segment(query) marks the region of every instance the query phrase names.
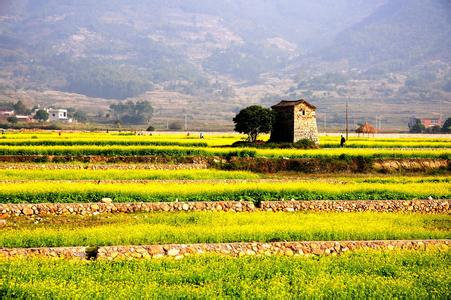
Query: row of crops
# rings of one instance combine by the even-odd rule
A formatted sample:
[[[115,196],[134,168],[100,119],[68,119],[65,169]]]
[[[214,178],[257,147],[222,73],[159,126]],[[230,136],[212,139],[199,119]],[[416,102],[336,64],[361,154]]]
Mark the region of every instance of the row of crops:
[[[369,177],[365,174],[358,176],[342,176],[342,174],[325,176],[317,176],[311,175],[308,177],[299,175],[295,173],[277,174],[270,174],[256,173],[248,171],[230,171],[211,169],[196,169],[188,170],[184,169],[166,170],[156,170],[139,168],[125,169],[126,165],[110,165],[104,164],[97,169],[88,164],[63,164],[57,163],[49,164],[8,164],[4,163],[0,169],[0,180],[7,181],[64,180],[62,181],[75,180],[97,180],[109,181],[113,180],[128,181],[174,180],[258,180],[261,182],[289,180],[293,182],[329,182],[337,184],[354,183],[430,183],[449,183],[451,180],[448,176],[441,175],[431,176],[402,176],[378,175]]]
[[[356,200],[363,199],[374,200],[428,198],[451,199],[451,185],[447,180],[435,182],[382,183],[343,181],[339,183],[319,180],[313,181],[292,180],[276,181],[234,181],[180,182],[175,181],[135,183],[125,182],[118,184],[114,182],[99,183],[95,182],[44,182],[40,181],[24,182],[0,182],[0,202],[7,203],[86,202],[99,201],[105,197],[111,198],[116,202],[134,202],[197,201],[247,200],[257,202],[265,200],[279,200],[283,199],[304,200]]]
[[[403,251],[391,253],[367,250],[336,257],[283,257],[279,256],[234,258],[218,255],[191,256],[181,260],[168,259],[119,261],[115,262],[101,261],[88,262],[40,259],[23,259],[0,261],[0,274],[2,274],[2,297],[6,299],[11,298],[91,299],[160,298],[265,298],[273,299],[300,298],[406,298],[413,299],[436,298],[446,298],[450,293],[449,265],[450,257],[448,253],[433,251]]]
[[[226,157],[304,158],[351,158],[355,157],[378,158],[434,158],[449,159],[451,140],[446,138],[377,138],[371,139],[367,138],[351,137],[346,144],[346,148],[339,148],[337,137],[321,137],[321,149],[313,149],[277,148],[273,144],[271,148],[231,147],[232,143],[244,139],[242,135],[211,135],[201,139],[197,137],[177,134],[164,134],[144,135],[117,133],[71,133],[66,132],[60,135],[56,133],[9,133],[0,137],[0,155],[6,156],[10,155],[21,156],[35,155],[48,156],[149,156],[180,157],[192,156],[209,157],[215,156]],[[262,139],[268,139],[267,135]]]
[[[33,146],[0,146],[0,155],[60,155],[83,156],[91,155],[108,156],[171,156],[175,157],[186,156],[191,156],[254,157],[281,158],[342,158],[351,157],[388,158],[436,158],[449,159],[451,153],[451,149],[430,149],[426,148],[410,149],[393,149],[337,148],[313,149],[303,150],[305,149],[263,149],[241,148],[223,147],[225,148],[170,146],[120,146],[116,145],[108,146],[86,145],[64,146]]]
[[[15,226],[11,225],[0,237],[0,247],[49,247],[94,245],[99,246],[124,245],[148,245],[152,244],[191,243],[260,242],[293,241],[389,240],[404,239],[449,239],[451,226],[447,215],[415,215],[399,213],[382,213],[376,214],[369,212],[342,213],[334,212],[290,213],[280,212],[229,213],[210,211],[208,212],[158,212],[89,217],[73,216],[65,218],[65,222],[61,222],[61,217],[54,217],[39,221],[31,220],[17,220]]]
[[[141,135],[138,133],[101,133],[89,132],[83,133],[75,132],[69,133],[65,132],[64,134],[52,133],[9,133],[0,137],[0,145],[8,146],[39,145],[47,146],[66,145],[96,145],[100,146],[117,145],[126,145],[130,146],[137,145],[169,146],[173,145],[196,147],[213,147],[228,146],[237,141],[243,140],[245,136],[236,134],[232,135],[212,134],[205,134],[203,139],[196,135],[155,133],[151,135]],[[449,148],[451,144],[450,138],[393,138],[381,137],[372,138],[351,136],[346,143],[346,148]],[[339,137],[335,136],[320,136],[320,143],[323,148],[339,148]],[[260,139],[265,141],[269,139],[269,135],[263,135]]]
[[[53,163],[43,158],[40,162],[29,162],[31,156],[106,157],[130,157],[151,156],[163,158],[198,157],[220,162],[232,157],[283,158],[322,158],[352,163],[348,158],[383,159],[414,158],[420,161],[449,160],[451,138],[351,138],[344,149],[338,148],[338,138],[334,136],[321,137],[321,149],[234,148],[230,146],[244,137],[236,134],[205,134],[203,140],[196,134],[164,134],[140,135],[132,133],[33,132],[25,133],[8,132],[0,137],[0,204],[31,204],[19,207],[32,207],[37,203],[88,203],[111,197],[112,203],[195,201],[252,201],[258,207],[261,201],[362,200],[412,200],[419,205],[425,199],[451,199],[451,184],[448,170],[384,174],[366,170],[358,174],[285,172],[269,173],[212,169],[202,160],[193,159],[191,164],[178,164],[176,159],[161,160],[157,163],[135,163],[125,160],[116,163],[94,162]],[[450,293],[449,265],[450,259],[448,248],[418,250],[363,250],[346,252],[337,256],[283,256],[279,255],[234,257],[218,254],[189,255],[179,259],[169,258],[114,261],[40,258],[0,258],[0,298],[77,298],[81,299],[104,298],[397,298],[447,298]],[[70,214],[70,210],[58,215],[52,215],[50,209],[44,214],[8,216],[0,211],[0,247],[11,248],[85,246],[95,248],[99,246],[212,243],[302,241],[405,240],[450,239],[450,215],[445,213],[355,212],[278,212],[258,210],[250,212],[190,211]],[[10,156],[17,157],[8,163]]]

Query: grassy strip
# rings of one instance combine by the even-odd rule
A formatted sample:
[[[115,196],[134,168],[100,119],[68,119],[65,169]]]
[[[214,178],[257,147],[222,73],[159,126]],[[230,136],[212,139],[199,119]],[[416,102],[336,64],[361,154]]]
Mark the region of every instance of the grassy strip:
[[[141,201],[150,202],[173,201],[209,201],[232,200],[248,200],[256,202],[267,200],[284,199],[307,200],[357,200],[361,199],[378,200],[425,198],[431,197],[446,199],[451,198],[451,191],[449,182],[404,183],[362,183],[344,182],[340,183],[319,181],[315,182],[305,181],[249,182],[244,181],[236,182],[205,182],[201,184],[194,182],[162,182],[128,183],[56,182],[34,182],[0,183],[0,203],[81,202],[99,201],[104,197],[110,197],[116,202],[130,202]]]
[[[199,138],[199,135],[195,134],[188,136],[185,134],[167,134],[155,133],[151,136],[147,135],[138,135],[134,133],[130,133],[126,134],[122,133],[108,133],[92,132],[88,133],[74,132],[64,132],[61,136],[56,133],[9,133],[0,137],[0,144],[4,143],[9,145],[17,143],[42,143],[54,143],[76,141],[85,142],[88,144],[93,142],[106,143],[112,142],[127,143],[145,144],[149,142],[161,143],[192,144],[205,144],[211,146],[223,146],[230,145],[243,138],[243,135],[234,134],[230,135],[204,134],[204,138]]]
[[[199,180],[222,179],[257,179],[261,176],[255,173],[240,171],[223,171],[211,169],[193,170],[147,170],[143,169],[123,170],[111,169],[103,170],[81,169],[76,170],[72,169],[55,169],[51,170],[41,169],[28,170],[24,169],[19,169],[11,170],[5,169],[0,171],[0,180]]]
[[[411,239],[443,239],[450,238],[451,221],[447,215],[432,215],[389,213],[316,213],[256,212],[244,214],[217,212],[206,212],[174,213],[160,212],[143,214],[125,214],[109,216],[85,217],[76,216],[47,218],[38,223],[33,220],[16,219],[10,220],[0,236],[0,247],[43,247],[76,246],[132,245],[178,243],[209,243],[258,241],[263,242],[309,240],[362,240]]]
[[[451,148],[451,139],[447,138],[370,138],[354,137],[350,137],[346,142],[346,147],[349,148]],[[320,141],[321,147],[326,148],[335,148],[339,147],[339,137],[320,137]]]
[[[241,135],[222,136],[210,135],[201,140],[197,135],[188,136],[180,134],[157,134],[153,136],[143,136],[132,133],[128,135],[124,135],[100,133],[64,133],[60,136],[55,133],[51,134],[30,134],[20,133],[22,134],[4,135],[0,138],[0,145],[18,146],[45,145],[51,146],[62,145],[147,145],[173,146],[175,145],[182,146],[194,147],[223,146],[230,145],[244,137]],[[444,138],[370,138],[350,137],[346,143],[346,148],[451,148],[451,139]],[[333,136],[323,137],[320,137],[320,143],[322,148],[339,148],[339,137]],[[269,136],[262,136],[261,140],[267,140]]]
[[[447,159],[450,157],[451,149],[443,149],[439,150],[427,149],[360,149],[356,148],[334,149],[311,149],[307,150],[297,149],[257,149],[235,148],[214,148],[171,146],[93,146],[0,146],[0,155],[76,155],[129,156],[215,156],[231,157],[236,156],[241,157],[298,158],[337,158],[344,159],[356,157],[387,158],[443,158]]]
[[[376,143],[381,142],[385,142],[396,143],[400,142],[404,143],[409,142],[422,142],[439,143],[446,142],[451,143],[451,138],[437,137],[376,137],[366,137],[350,136],[346,142],[374,142]],[[339,136],[321,136],[320,141],[324,143],[329,142],[336,142],[339,138]]]
[[[86,299],[109,298],[123,299],[128,298],[247,298],[289,299],[294,298],[411,298],[447,298],[451,292],[449,274],[450,257],[448,253],[431,250],[425,251],[402,251],[390,252],[365,250],[334,257],[247,257],[235,258],[217,255],[195,256],[176,261],[169,258],[153,260],[106,262],[108,261],[88,261],[44,259],[17,259],[0,261],[0,273],[3,274],[0,295],[3,299],[20,298],[30,298]]]
[[[141,140],[122,140],[124,139],[104,140],[100,139],[100,140],[91,139],[87,140],[38,140],[34,139],[26,140],[13,140],[15,139],[7,140],[0,140],[0,145],[5,146],[60,146],[95,145],[100,146],[121,145],[126,146],[139,145],[162,146],[175,146],[198,147],[206,147],[209,145],[204,142],[179,141],[175,141]]]
[[[374,141],[369,141],[365,142],[361,141],[348,141],[346,144],[346,148],[451,148],[451,142],[405,142],[401,141],[397,142],[393,141],[386,142]],[[333,142],[325,142],[320,144],[322,148],[338,148],[341,146],[335,141]]]
[[[45,168],[49,166],[43,164],[41,168],[31,169],[27,169],[28,165],[18,164],[16,169],[0,169],[0,180],[199,180],[238,179],[258,179],[265,178],[265,175],[246,171],[225,171],[213,169],[185,170],[187,169],[173,170],[131,169],[127,170],[119,169],[114,169],[113,165],[111,169],[86,169],[81,165],[75,165],[78,169],[62,168],[61,169]],[[301,177],[296,173],[286,173],[288,174],[266,176],[267,180],[279,180],[283,179],[305,181],[315,181],[339,183],[349,182],[372,183],[415,183],[440,182],[447,183],[451,182],[451,178],[447,176],[415,176],[405,177],[393,176],[351,177],[336,176],[318,177]]]
[[[131,146],[136,145],[159,146],[175,146],[196,147],[219,146],[231,145],[234,140],[229,139],[204,141],[203,140],[193,141],[189,139],[151,139],[147,138],[135,139],[111,139],[102,138],[98,139],[12,139],[0,139],[0,146],[65,146],[90,145],[105,146],[118,145]],[[346,148],[451,148],[451,142],[447,141],[380,141],[374,140],[368,141],[352,140],[348,140],[346,144]],[[338,141],[325,141],[320,143],[322,148],[340,148]],[[275,144],[273,148],[277,146]]]
[[[256,149],[255,156],[259,157],[278,158],[282,158],[286,157],[291,158],[337,158],[345,160],[349,158],[394,158],[392,159],[401,158],[441,158],[448,159],[451,153],[451,149],[415,149],[411,148],[407,149],[391,149],[351,148],[328,148],[324,149],[310,149],[306,150],[298,149]]]

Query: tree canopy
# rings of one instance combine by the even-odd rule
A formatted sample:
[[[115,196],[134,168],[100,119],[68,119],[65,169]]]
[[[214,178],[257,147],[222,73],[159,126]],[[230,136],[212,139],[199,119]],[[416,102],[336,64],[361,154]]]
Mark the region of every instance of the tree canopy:
[[[87,120],[87,116],[85,112],[83,111],[76,111],[73,115],[73,117],[76,121],[81,122],[86,122]]]
[[[422,123],[420,119],[415,119],[415,122],[411,125],[409,125],[409,132],[412,133],[421,133],[425,131],[425,127]]]
[[[450,133],[451,131],[451,118],[447,118],[447,119],[443,125],[441,131],[444,133]]]
[[[22,101],[19,100],[18,102],[13,105],[13,108],[17,116],[18,115],[25,115],[29,113],[29,110]]]
[[[18,118],[15,116],[11,116],[7,118],[7,121],[12,124],[16,124],[18,122]]]
[[[128,101],[124,103],[119,103],[110,105],[110,110],[112,111],[114,118],[124,124],[138,124],[149,123],[153,114],[153,108],[148,101],[139,101],[135,102],[131,101]]]
[[[275,120],[274,112],[270,109],[262,107],[257,105],[253,105],[241,110],[235,117],[233,120],[235,124],[235,131],[249,135],[248,136],[248,140],[251,142],[255,142],[257,138],[260,133],[269,133],[272,129],[273,124]]]
[[[39,109],[36,113],[34,117],[33,118],[39,121],[44,121],[48,120],[49,116],[48,112],[42,109]]]

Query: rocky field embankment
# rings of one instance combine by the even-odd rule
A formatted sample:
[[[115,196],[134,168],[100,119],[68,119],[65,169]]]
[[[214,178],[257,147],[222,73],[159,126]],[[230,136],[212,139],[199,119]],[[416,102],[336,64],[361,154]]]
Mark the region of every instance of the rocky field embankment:
[[[0,219],[7,219],[12,217],[29,216],[27,217],[37,216],[41,217],[45,216],[96,215],[108,213],[162,212],[176,211],[214,211],[237,212],[268,211],[284,211],[288,212],[303,211],[346,212],[360,212],[364,211],[383,212],[406,212],[427,213],[432,214],[436,213],[441,214],[450,212],[450,204],[451,200],[384,200],[343,200],[339,201],[335,200],[295,201],[263,201],[256,205],[252,202],[242,201],[192,202],[173,202],[151,203],[142,202],[130,203],[114,203],[108,198],[104,198],[103,202],[95,203],[50,203],[28,204],[0,204]]]
[[[362,249],[378,249],[389,250],[412,249],[417,250],[434,249],[439,249],[443,251],[447,251],[449,246],[449,240],[376,240],[372,241],[310,241],[288,242],[275,242],[271,243],[251,242],[207,244],[182,244],[115,246],[93,247],[60,247],[54,248],[50,247],[36,248],[0,248],[0,257],[10,258],[28,256],[64,258],[95,259],[111,260],[128,259],[145,259],[167,257],[172,257],[179,259],[191,255],[211,253],[240,257],[242,256],[265,255],[300,256],[309,255],[339,255],[346,252]]]
[[[361,157],[327,158],[273,158],[251,157],[234,157],[226,158],[222,157],[182,156],[100,156],[84,155],[78,156],[28,155],[24,156],[18,155],[1,155],[0,162],[5,163],[5,167],[0,168],[14,168],[14,163],[30,163],[29,168],[40,168],[31,163],[45,163],[47,168],[76,168],[77,165],[64,165],[52,163],[80,163],[91,164],[82,167],[96,169],[111,169],[118,168],[125,169],[129,168],[152,169],[198,169],[213,168],[227,170],[244,170],[261,173],[272,173],[288,171],[312,174],[351,173],[416,173],[451,172],[451,165],[449,159],[433,158],[410,158],[388,159],[378,159]],[[125,166],[130,163],[130,167]]]

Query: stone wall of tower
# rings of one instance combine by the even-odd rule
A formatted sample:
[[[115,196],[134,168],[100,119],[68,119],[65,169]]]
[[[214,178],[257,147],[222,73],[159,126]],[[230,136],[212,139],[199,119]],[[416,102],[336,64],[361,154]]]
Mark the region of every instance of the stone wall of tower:
[[[315,144],[319,144],[318,132],[317,128],[316,115],[315,111],[308,106],[302,103],[295,106],[294,109],[294,132],[293,143],[303,139],[307,139],[314,140]]]

